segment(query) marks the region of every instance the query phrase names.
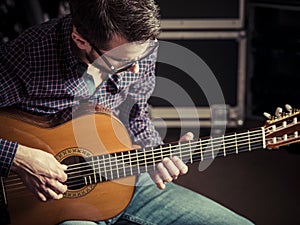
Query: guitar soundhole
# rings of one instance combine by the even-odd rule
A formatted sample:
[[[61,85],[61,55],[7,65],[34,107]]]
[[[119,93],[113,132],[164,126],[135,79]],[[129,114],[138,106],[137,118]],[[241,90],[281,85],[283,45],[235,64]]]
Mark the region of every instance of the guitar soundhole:
[[[68,185],[68,190],[77,190],[83,188],[88,185],[93,183],[91,181],[91,176],[94,174],[93,169],[91,165],[87,160],[86,158],[79,156],[70,156],[62,161],[61,163],[69,166],[66,172],[68,176],[68,178],[66,182],[67,187]]]

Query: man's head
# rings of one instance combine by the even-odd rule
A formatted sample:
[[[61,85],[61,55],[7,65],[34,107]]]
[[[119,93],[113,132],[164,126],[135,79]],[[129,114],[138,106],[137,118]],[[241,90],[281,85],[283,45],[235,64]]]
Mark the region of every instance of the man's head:
[[[160,30],[159,9],[153,0],[70,0],[70,6],[74,28],[72,34],[72,38],[78,48],[82,50],[90,63],[101,56],[100,64],[104,70],[115,73],[129,69],[133,72],[138,72],[138,64],[134,62],[142,58],[146,54],[151,53],[157,43],[155,41],[159,34]]]
[[[108,45],[114,36],[121,37],[129,42],[142,42],[151,39],[155,39],[158,37],[160,28],[159,13],[158,7],[153,0],[77,0],[69,0],[73,23],[79,33],[88,41],[92,43],[98,48],[102,50],[108,50],[112,47]]]

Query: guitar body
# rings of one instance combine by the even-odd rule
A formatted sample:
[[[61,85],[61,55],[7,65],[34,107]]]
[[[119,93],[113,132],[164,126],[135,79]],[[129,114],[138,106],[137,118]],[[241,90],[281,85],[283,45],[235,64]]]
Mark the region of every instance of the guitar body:
[[[65,163],[71,160],[82,159],[86,157],[124,151],[132,148],[131,141],[126,129],[120,121],[114,117],[106,113],[99,112],[80,116],[69,122],[53,127],[36,117],[32,119],[27,115],[23,115],[0,111],[0,137],[8,140],[15,141],[23,145],[43,150],[52,154],[61,162]],[[45,203],[38,200],[22,183],[16,174],[11,174],[5,181],[5,186],[8,204],[12,225],[30,224],[33,225],[53,225],[66,220],[83,220],[96,221],[108,219],[113,217],[125,209],[132,197],[134,191],[135,181],[135,177],[133,176],[95,184],[80,186],[68,190],[63,199],[50,201]]]

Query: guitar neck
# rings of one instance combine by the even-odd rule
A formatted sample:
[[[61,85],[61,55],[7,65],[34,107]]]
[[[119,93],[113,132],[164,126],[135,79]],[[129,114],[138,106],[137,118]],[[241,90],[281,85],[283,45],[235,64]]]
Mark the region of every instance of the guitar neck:
[[[128,151],[91,157],[84,159],[87,161],[76,164],[70,165],[67,172],[69,178],[67,184],[78,183],[85,185],[97,183],[109,180],[112,180],[135,175],[146,172],[154,171],[158,163],[162,161],[163,158],[177,156],[188,164],[224,156],[260,149],[265,147],[265,141],[264,128],[260,128],[253,130],[240,133],[235,133],[218,137],[210,137],[191,141],[161,145],[157,147],[149,147],[141,149],[133,149]]]

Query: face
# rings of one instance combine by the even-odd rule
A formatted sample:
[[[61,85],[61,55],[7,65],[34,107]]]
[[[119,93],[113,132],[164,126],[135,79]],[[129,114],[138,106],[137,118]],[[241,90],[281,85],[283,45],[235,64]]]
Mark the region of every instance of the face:
[[[106,73],[114,74],[126,71],[128,70],[135,73],[139,73],[139,68],[138,61],[143,59],[150,55],[157,50],[158,46],[158,40],[150,40],[143,42],[129,42],[124,38],[116,34],[108,44],[110,50],[102,50],[97,48],[94,44],[90,42],[86,39],[79,33],[75,27],[73,27],[73,31],[71,36],[79,51],[77,54],[84,62],[92,64],[103,72]]]
[[[138,61],[148,56],[153,53],[158,46],[157,40],[150,40],[142,43],[138,42],[130,42],[120,37],[114,37],[109,44],[110,50],[106,51],[98,49],[91,44],[93,50],[97,56],[97,58],[94,63],[94,65],[99,67],[103,70],[109,73],[120,73],[128,70],[137,74],[139,71]]]

